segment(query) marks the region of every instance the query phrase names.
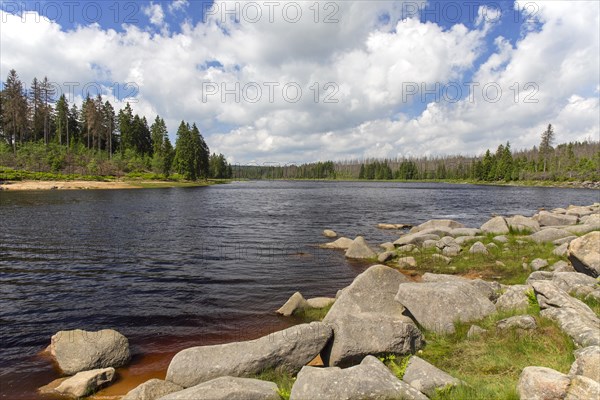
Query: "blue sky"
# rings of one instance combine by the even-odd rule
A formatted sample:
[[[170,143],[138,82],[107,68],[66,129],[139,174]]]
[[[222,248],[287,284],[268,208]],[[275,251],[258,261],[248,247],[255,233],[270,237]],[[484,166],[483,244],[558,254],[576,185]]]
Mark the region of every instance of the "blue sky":
[[[180,119],[197,122],[211,149],[225,153],[232,162],[300,162],[332,159],[457,154],[478,154],[509,140],[515,149],[536,145],[545,125],[554,123],[559,141],[599,140],[600,4],[592,1],[544,1],[515,3],[511,1],[349,1],[265,2],[171,0],[167,1],[1,1],[0,70],[3,79],[13,67],[25,83],[45,75],[64,90],[74,86],[72,101],[80,102],[84,91],[100,91],[120,109],[129,100],[135,111],[152,120],[157,113],[166,119],[172,138]]]

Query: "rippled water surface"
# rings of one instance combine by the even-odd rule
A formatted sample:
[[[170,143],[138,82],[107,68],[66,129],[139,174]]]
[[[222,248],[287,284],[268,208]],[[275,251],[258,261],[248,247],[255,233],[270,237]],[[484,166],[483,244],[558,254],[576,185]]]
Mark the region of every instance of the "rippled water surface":
[[[0,330],[2,345],[0,357],[0,391],[4,398],[31,398],[33,389],[57,377],[48,360],[37,355],[49,342],[50,336],[59,330],[79,328],[93,330],[110,327],[119,330],[129,338],[136,357],[177,350],[193,344],[215,343],[249,337],[286,326],[291,322],[272,313],[297,289],[307,296],[332,296],[365,268],[364,264],[347,262],[341,252],[320,250],[315,246],[326,241],[320,234],[325,227],[349,237],[363,234],[372,245],[398,238],[396,233],[375,228],[381,222],[418,224],[432,218],[452,218],[476,228],[493,214],[532,214],[540,207],[551,208],[599,201],[599,191],[576,189],[500,187],[464,185],[344,182],[278,182],[260,181],[198,188],[86,191],[0,192]]]

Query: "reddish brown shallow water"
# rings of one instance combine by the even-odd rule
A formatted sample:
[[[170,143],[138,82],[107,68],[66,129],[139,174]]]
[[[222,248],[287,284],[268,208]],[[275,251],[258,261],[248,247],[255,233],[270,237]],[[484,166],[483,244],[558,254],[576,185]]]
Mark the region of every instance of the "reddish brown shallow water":
[[[150,379],[165,379],[167,368],[172,358],[177,352],[190,347],[220,344],[255,339],[302,322],[296,318],[286,318],[273,315],[268,315],[263,318],[238,321],[236,329],[220,335],[202,335],[186,337],[164,336],[154,339],[147,339],[140,341],[130,340],[130,344],[133,354],[132,359],[126,367],[117,369],[117,379],[109,386],[99,391],[90,398],[98,400],[119,399],[138,385]],[[45,385],[61,376],[49,356],[43,351],[34,356],[31,362],[38,364],[39,368],[24,381],[16,382],[16,385],[2,385],[2,398],[14,400],[21,400],[48,399],[54,396],[42,396],[37,393],[37,388]],[[12,380],[10,374],[4,377],[7,380]]]

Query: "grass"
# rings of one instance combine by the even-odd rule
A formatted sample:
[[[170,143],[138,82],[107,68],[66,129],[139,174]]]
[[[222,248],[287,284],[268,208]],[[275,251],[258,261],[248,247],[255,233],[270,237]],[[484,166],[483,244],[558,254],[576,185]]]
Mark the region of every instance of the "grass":
[[[322,308],[306,308],[295,311],[293,315],[303,320],[304,322],[321,321],[323,320],[333,305],[332,304]]]
[[[573,295],[573,297],[576,297],[590,307],[595,313],[599,318],[600,316],[600,302],[594,298],[586,298],[586,296],[581,296]]]
[[[253,377],[257,379],[273,382],[278,386],[278,393],[282,400],[289,400],[291,392],[292,387],[296,379],[293,375],[284,369],[276,368],[272,369],[266,370]]]
[[[475,338],[467,338],[467,333],[471,324],[457,324],[455,333],[451,335],[438,335],[432,332],[424,331],[427,343],[419,356],[453,376],[464,381],[465,385],[455,388],[449,388],[437,393],[432,399],[518,399],[516,388],[519,377],[523,369],[528,366],[545,366],[567,374],[574,359],[573,352],[575,347],[572,341],[553,321],[536,315],[536,307],[530,307],[529,313],[535,317],[538,327],[533,331],[497,331],[495,327],[497,321],[515,313],[498,313],[477,324],[489,331]]]
[[[410,359],[412,355],[408,355],[403,357],[397,358],[394,354],[390,354],[379,358],[379,360],[383,362],[394,374],[398,379],[402,380],[406,371]]]
[[[75,180],[94,181],[101,181],[106,182],[115,180],[114,176],[90,175],[68,174],[45,172],[35,172],[20,170],[16,170],[4,167],[0,167],[0,181],[15,181],[32,180],[55,181],[71,181]]]
[[[509,239],[506,244],[498,243],[493,240],[494,235],[485,235],[482,239],[473,239],[463,244],[462,251],[458,256],[452,257],[450,264],[431,257],[438,252],[434,249],[421,249],[416,253],[398,253],[398,257],[413,256],[417,262],[417,267],[413,270],[418,273],[428,272],[450,274],[468,275],[472,276],[476,275],[488,280],[493,280],[506,284],[521,284],[525,282],[531,271],[523,268],[523,262],[529,263],[536,258],[546,259],[550,265],[560,260],[566,260],[566,258],[557,256],[552,253],[555,247],[552,243],[536,243],[519,234],[511,233],[504,235]],[[489,254],[471,254],[467,251],[476,240],[481,241],[485,245],[493,242],[497,247],[488,248]],[[388,265],[393,266],[396,262],[392,260]]]
[[[46,172],[34,172],[22,170],[16,170],[0,166],[0,181],[22,181],[26,180],[37,181],[90,181],[111,182],[119,180],[144,188],[188,187],[208,186],[208,185],[228,183],[231,180],[221,179],[211,179],[204,181],[188,181],[178,174],[174,174],[168,177],[162,174],[148,173],[128,173],[124,177],[119,179],[115,176],[93,175],[66,174]]]

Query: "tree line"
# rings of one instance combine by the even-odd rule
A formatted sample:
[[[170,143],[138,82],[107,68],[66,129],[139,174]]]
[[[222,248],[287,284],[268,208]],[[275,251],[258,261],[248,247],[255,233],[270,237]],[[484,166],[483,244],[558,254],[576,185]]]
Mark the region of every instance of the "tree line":
[[[240,166],[234,167],[233,177],[252,179],[319,179],[402,180],[464,180],[488,182],[530,180],[562,181],[573,180],[584,180],[600,181],[600,141],[571,142],[554,146],[555,134],[551,124],[542,132],[539,146],[535,146],[531,149],[514,151],[509,142],[499,145],[494,151],[489,149],[481,156],[414,157],[410,158],[353,160],[295,165],[284,165]]]
[[[89,174],[117,175],[122,173],[151,171],[168,177],[174,172],[187,179],[230,178],[233,170],[222,154],[210,154],[209,148],[195,123],[190,124],[184,121],[179,125],[175,147],[171,144],[164,119],[157,115],[150,127],[145,117],[134,113],[129,103],[117,113],[113,105],[99,94],[93,98],[87,95],[80,108],[75,104],[70,104],[64,93],[56,99],[56,90],[46,76],[41,80],[34,78],[27,91],[15,70],[11,70],[0,92],[0,163],[5,166],[38,171],[69,172]]]

